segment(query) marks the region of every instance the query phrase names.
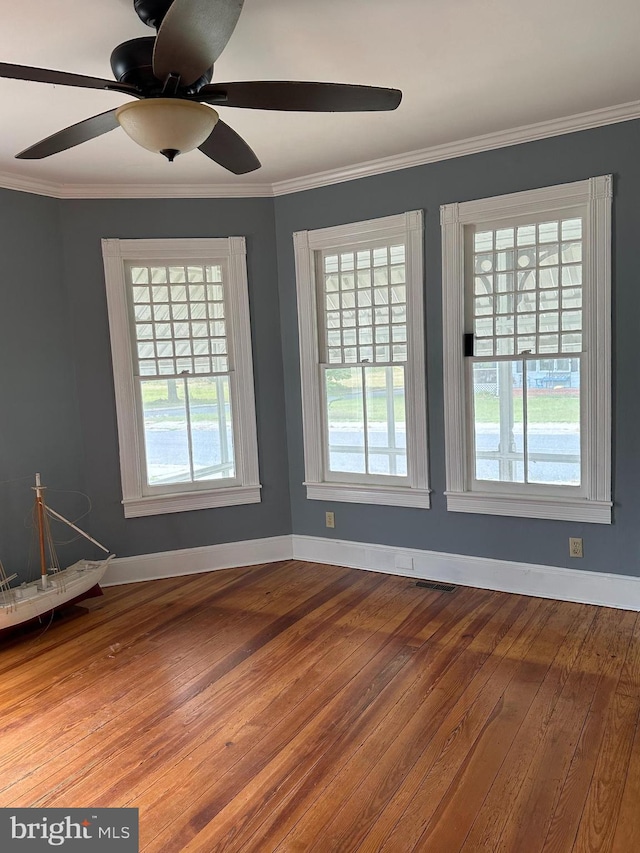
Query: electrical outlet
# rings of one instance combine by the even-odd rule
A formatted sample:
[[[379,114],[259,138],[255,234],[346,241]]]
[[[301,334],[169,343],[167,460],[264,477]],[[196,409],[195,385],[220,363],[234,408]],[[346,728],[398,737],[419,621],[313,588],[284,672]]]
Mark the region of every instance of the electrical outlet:
[[[327,528],[335,528],[335,517],[334,512],[330,511],[325,513],[325,520]]]
[[[582,538],[575,538],[571,537],[569,540],[569,552],[571,557],[578,558],[583,558],[583,542]]]

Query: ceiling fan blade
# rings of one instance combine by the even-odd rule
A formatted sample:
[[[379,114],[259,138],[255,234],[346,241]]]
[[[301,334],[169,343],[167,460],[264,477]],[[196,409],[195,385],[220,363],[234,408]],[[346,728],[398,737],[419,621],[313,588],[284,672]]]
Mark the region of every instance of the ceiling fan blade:
[[[402,92],[396,89],[357,85],[311,82],[270,81],[258,82],[218,83],[205,86],[193,97],[199,101],[227,106],[253,109],[274,110],[326,112],[392,110],[398,107],[402,98]]]
[[[119,126],[116,116],[116,109],[114,109],[85,120],[56,133],[28,148],[16,155],[16,159],[42,159],[80,144],[113,130]]]
[[[163,83],[170,74],[179,75],[181,86],[188,86],[199,78],[213,65],[224,49],[235,28],[245,0],[174,0],[165,16],[158,32],[153,59],[153,73]]]
[[[137,90],[134,86],[104,79],[58,71],[5,63],[0,63],[0,77],[59,85],[98,89],[106,89],[124,93],[136,94]]]
[[[261,164],[255,154],[249,146],[231,127],[221,120],[218,120],[211,134],[199,148],[204,154],[234,174],[244,174],[260,168]]]

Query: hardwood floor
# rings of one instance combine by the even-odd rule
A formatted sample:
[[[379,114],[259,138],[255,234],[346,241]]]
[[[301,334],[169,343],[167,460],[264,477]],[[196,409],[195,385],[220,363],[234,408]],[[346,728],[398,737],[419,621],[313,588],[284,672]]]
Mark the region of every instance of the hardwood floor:
[[[289,562],[112,588],[61,619],[0,642],[0,806],[134,806],[140,809],[141,850],[150,853],[235,851],[408,853],[609,851],[627,853],[640,850],[640,626],[637,613],[461,588],[451,594],[418,588],[413,580],[321,565]]]

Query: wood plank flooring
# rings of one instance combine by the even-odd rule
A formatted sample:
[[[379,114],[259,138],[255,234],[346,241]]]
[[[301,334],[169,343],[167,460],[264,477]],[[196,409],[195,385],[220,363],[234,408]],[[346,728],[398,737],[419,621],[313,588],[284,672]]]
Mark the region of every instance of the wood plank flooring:
[[[282,563],[116,587],[51,622],[0,640],[0,806],[134,806],[140,810],[141,850],[147,853],[307,853],[406,853],[410,851],[515,853],[640,852],[640,623],[638,614],[459,587],[453,594],[419,588],[409,579],[288,560]]]

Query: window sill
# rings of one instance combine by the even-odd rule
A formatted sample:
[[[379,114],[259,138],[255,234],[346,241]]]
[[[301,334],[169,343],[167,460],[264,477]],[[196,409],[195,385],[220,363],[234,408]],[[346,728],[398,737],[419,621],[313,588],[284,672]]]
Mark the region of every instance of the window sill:
[[[257,503],[261,502],[261,486],[257,485],[220,488],[204,492],[188,492],[168,494],[156,496],[123,499],[125,518],[148,516],[155,515],[246,504]]]
[[[414,489],[403,487],[367,486],[348,485],[336,483],[304,483],[307,490],[307,499],[391,506],[411,507],[425,509],[430,509],[430,491],[425,489]]]
[[[535,518],[605,524],[611,524],[611,511],[612,503],[607,501],[594,501],[581,498],[534,498],[523,496],[512,496],[482,493],[464,493],[446,492],[448,511],[530,518]]]

